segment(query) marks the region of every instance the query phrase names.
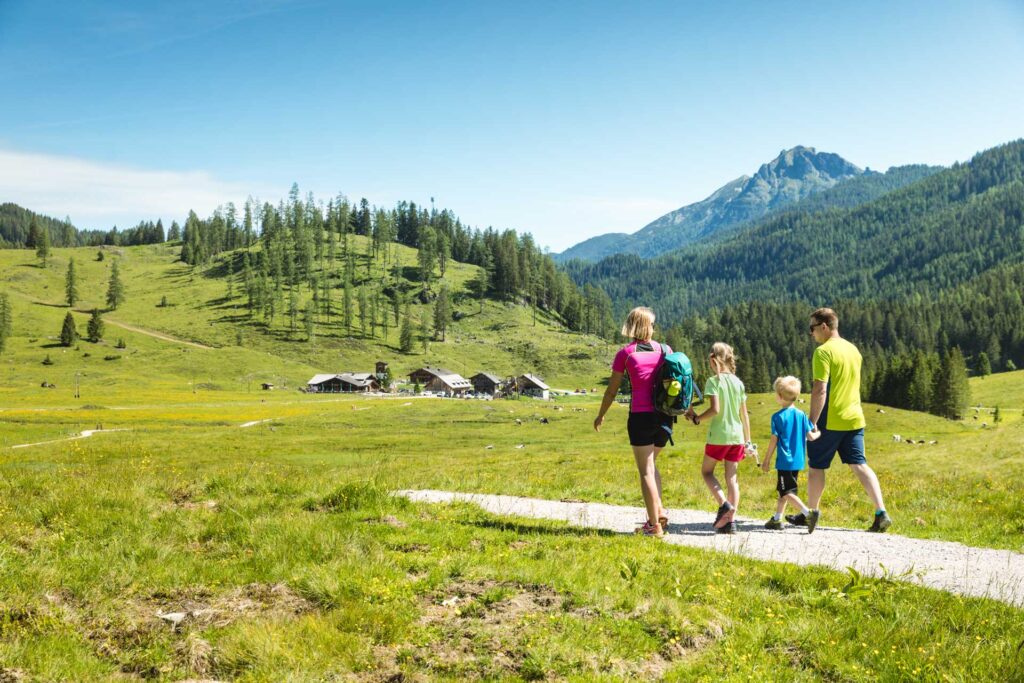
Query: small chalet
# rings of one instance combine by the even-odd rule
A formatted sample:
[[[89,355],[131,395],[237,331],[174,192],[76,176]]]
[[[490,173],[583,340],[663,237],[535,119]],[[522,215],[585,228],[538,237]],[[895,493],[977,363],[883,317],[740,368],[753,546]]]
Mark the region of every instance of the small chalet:
[[[504,381],[496,375],[480,372],[469,379],[473,383],[474,393],[495,396],[500,392],[504,386]]]
[[[426,366],[409,374],[410,382],[419,384],[423,390],[438,393],[461,394],[473,388],[473,384],[458,374],[443,368]]]
[[[531,374],[524,374],[516,378],[516,383],[518,390],[521,395],[534,397],[548,400],[550,396],[550,388],[539,378]]]
[[[341,373],[339,374],[317,374],[307,382],[307,390],[311,393],[345,393],[378,391],[381,385],[372,373]]]

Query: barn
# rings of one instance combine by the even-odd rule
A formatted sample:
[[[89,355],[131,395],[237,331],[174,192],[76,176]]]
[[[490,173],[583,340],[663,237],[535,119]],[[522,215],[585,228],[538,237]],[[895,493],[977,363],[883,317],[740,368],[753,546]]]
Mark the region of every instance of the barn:
[[[534,397],[548,400],[550,396],[550,388],[539,378],[531,374],[523,374],[516,378],[516,382],[518,390],[521,395]]]
[[[484,395],[495,396],[501,391],[504,386],[504,381],[496,375],[484,372],[480,372],[470,378],[475,393]]]
[[[426,366],[409,374],[409,382],[418,383],[423,390],[438,393],[456,395],[464,393],[473,388],[472,384],[460,375],[444,368]]]
[[[317,374],[307,382],[307,391],[311,393],[345,393],[378,391],[381,385],[372,373],[341,373],[339,374]]]

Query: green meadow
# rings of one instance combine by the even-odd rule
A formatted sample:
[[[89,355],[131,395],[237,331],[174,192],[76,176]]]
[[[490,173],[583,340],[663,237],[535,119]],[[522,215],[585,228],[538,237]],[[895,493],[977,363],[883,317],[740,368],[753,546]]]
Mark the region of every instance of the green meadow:
[[[263,681],[571,680],[958,681],[1024,679],[1024,611],[994,601],[956,596],[900,582],[670,546],[649,539],[487,514],[474,507],[414,504],[388,494],[398,488],[438,488],[639,505],[635,468],[625,440],[625,407],[614,407],[601,434],[592,430],[597,396],[490,401],[316,396],[295,390],[313,372],[361,369],[380,357],[401,374],[432,360],[472,374],[478,368],[511,375],[536,355],[553,387],[598,386],[612,349],[592,337],[564,333],[554,320],[534,320],[528,308],[488,302],[427,351],[403,357],[385,339],[349,339],[328,329],[314,343],[290,338],[285,326],[268,330],[210,302],[225,297],[224,281],[185,269],[166,246],[122,250],[129,303],[109,315],[106,340],[64,349],[55,342],[64,314],[62,261],[74,252],[83,272],[83,312],[101,300],[108,262],[91,261],[94,250],[58,251],[50,269],[37,269],[29,252],[0,251],[0,284],[15,304],[15,332],[0,362],[0,681],[216,680]],[[871,405],[869,410],[869,459],[878,472],[899,534],[1024,551],[1024,398],[1018,373],[970,380],[978,408],[960,422]],[[704,430],[679,425],[677,443],[660,458],[668,506],[713,511],[698,473]],[[849,473],[835,468],[823,503],[824,525],[867,527],[871,506]],[[741,466],[742,515],[766,518],[774,506],[774,481],[749,462]],[[773,398],[756,394],[749,399],[756,440],[766,447]],[[79,440],[64,440],[97,427],[109,431]],[[259,391],[264,380],[288,389]],[[155,332],[210,349],[147,335]],[[157,308],[164,291],[172,306]]]

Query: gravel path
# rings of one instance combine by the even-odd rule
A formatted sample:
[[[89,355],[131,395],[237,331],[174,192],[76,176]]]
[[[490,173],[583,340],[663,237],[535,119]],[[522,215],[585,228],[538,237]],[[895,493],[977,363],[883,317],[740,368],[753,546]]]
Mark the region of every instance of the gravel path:
[[[790,528],[783,531],[766,531],[761,520],[737,518],[739,533],[732,536],[711,533],[712,511],[674,510],[669,511],[670,523],[664,540],[669,543],[735,553],[757,559],[784,562],[800,565],[819,565],[839,570],[852,566],[863,574],[877,577],[885,575],[924,586],[969,596],[987,597],[1024,607],[1024,555],[1010,551],[969,547],[959,543],[916,539],[890,534],[872,534],[859,530],[819,526],[811,536],[804,529]],[[572,525],[631,534],[646,515],[642,508],[592,503],[568,502],[500,495],[458,493],[432,490],[405,490],[396,493],[413,501],[433,503],[470,502],[491,513],[563,521]]]
[[[98,433],[104,433],[122,431],[129,431],[126,429],[95,429],[91,430],[85,430],[74,436],[41,442],[30,443],[13,445],[8,448],[18,449],[49,444],[88,438]]]

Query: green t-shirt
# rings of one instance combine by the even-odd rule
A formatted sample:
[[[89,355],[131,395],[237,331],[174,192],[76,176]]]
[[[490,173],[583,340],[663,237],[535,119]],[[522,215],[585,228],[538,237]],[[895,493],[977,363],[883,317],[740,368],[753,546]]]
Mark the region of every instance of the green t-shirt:
[[[719,412],[711,421],[707,439],[707,443],[711,445],[740,445],[745,443],[743,427],[741,416],[741,407],[746,400],[744,384],[735,375],[728,372],[711,376],[707,381],[704,392],[704,396],[717,396],[719,403]]]
[[[837,431],[852,431],[864,428],[866,423],[861,403],[860,392],[862,357],[855,345],[841,338],[831,338],[814,351],[812,364],[813,380],[829,383],[825,408],[823,412],[824,421],[819,417],[818,424],[819,428]]]

